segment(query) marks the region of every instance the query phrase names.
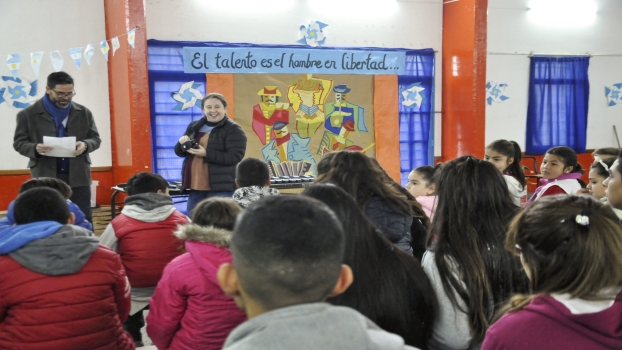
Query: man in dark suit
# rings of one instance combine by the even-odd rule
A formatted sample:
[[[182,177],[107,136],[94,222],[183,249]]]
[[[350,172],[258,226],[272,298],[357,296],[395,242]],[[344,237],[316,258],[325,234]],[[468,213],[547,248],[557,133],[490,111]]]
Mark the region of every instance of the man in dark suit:
[[[62,180],[69,184],[73,192],[71,199],[84,213],[87,220],[92,221],[90,205],[91,192],[90,188],[91,182],[90,158],[88,154],[100,148],[101,140],[90,109],[71,101],[75,94],[73,78],[64,72],[54,72],[47,77],[46,95],[31,106],[17,113],[17,124],[14,137],[14,149],[22,155],[30,159],[28,166],[33,177],[54,177]],[[54,148],[43,143],[43,136],[60,137],[76,137],[76,149],[72,157],[63,158],[59,157],[50,157],[46,154]]]

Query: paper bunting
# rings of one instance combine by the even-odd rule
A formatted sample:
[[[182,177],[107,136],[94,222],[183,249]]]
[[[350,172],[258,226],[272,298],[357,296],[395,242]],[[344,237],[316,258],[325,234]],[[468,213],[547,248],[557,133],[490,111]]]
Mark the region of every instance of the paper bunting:
[[[135,48],[135,33],[136,29],[133,29],[128,32],[128,43],[130,44],[132,48]]]
[[[74,48],[70,48],[69,51],[71,57],[76,65],[78,69],[81,69],[81,63],[82,51],[82,47],[76,47]]]
[[[309,25],[307,26],[304,25],[300,26],[300,33],[304,37],[296,42],[301,44],[315,47],[318,46],[324,46],[326,38],[323,29],[329,25],[318,21],[311,21]]]
[[[116,50],[120,48],[120,45],[118,37],[115,37],[111,39],[113,51],[113,57],[115,53],[116,51]]]
[[[108,60],[108,53],[110,49],[109,45],[106,39],[100,42],[100,49],[106,59],[107,62]]]
[[[22,54],[9,54],[6,61],[7,65],[13,76],[13,77],[17,77],[20,67],[22,58]]]
[[[492,105],[493,102],[502,103],[510,98],[506,95],[506,90],[509,84],[501,83],[499,84],[492,81],[489,81],[486,86],[487,99],[486,100],[488,105]]]
[[[21,79],[16,77],[2,76],[0,82],[0,104],[5,103],[11,107],[22,109],[31,105],[37,92],[37,80],[30,83],[25,79]]]
[[[87,63],[90,65],[91,58],[92,58],[95,52],[94,47],[92,44],[88,44],[84,52],[84,57]]]
[[[405,89],[400,92],[403,98],[402,102],[402,106],[406,108],[420,108],[423,101],[423,96],[421,92],[426,89],[420,86],[421,82],[417,82],[419,83],[414,83],[409,86]]]
[[[605,88],[605,92],[608,102],[608,106],[614,106],[618,104],[622,104],[622,83],[616,83],[618,84],[614,84],[611,86],[606,86]]]
[[[44,52],[40,51],[41,52],[37,52],[31,53],[31,66],[37,77],[38,77],[40,69],[41,61],[42,61]]]
[[[201,102],[203,98],[202,94],[197,90],[202,84],[196,83],[194,81],[190,81],[183,84],[180,88],[178,92],[172,92],[171,97],[178,103],[172,110],[178,111],[182,111],[190,108],[195,105],[200,108]]]
[[[90,66],[91,60],[95,53],[95,49],[92,44],[88,44],[83,53],[81,53],[82,47],[76,47],[68,49],[70,56],[78,68],[81,69],[81,62],[82,56]],[[17,78],[20,70],[23,56],[21,53],[7,55],[6,63],[13,77]],[[131,47],[135,49],[135,33],[138,28],[134,28],[126,33],[115,37],[111,39],[113,54],[121,47],[119,38],[126,34],[128,37],[128,42]],[[39,51],[30,53],[30,63],[36,77],[39,76],[41,64],[44,57],[44,51]],[[54,71],[60,71],[64,65],[64,61],[60,50],[55,50],[50,53],[50,57]],[[110,47],[106,39],[100,42],[100,49],[107,61]]]
[[[64,62],[64,61],[60,52],[61,51],[56,50],[52,52],[51,51],[50,56],[54,70],[57,72],[61,70],[63,66]]]

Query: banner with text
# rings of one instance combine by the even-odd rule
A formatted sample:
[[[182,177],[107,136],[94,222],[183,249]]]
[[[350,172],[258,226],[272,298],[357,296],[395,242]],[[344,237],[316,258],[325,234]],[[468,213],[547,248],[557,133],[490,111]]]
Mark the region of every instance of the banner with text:
[[[405,51],[344,50],[305,49],[287,48],[229,48],[207,47],[183,47],[183,54],[184,73],[271,73],[300,74],[369,74],[378,75],[382,74],[401,75],[405,74]]]

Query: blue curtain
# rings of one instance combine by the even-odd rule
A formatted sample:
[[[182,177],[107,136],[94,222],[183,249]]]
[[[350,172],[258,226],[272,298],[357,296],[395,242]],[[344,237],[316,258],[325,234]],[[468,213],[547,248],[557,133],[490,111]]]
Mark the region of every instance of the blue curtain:
[[[401,182],[404,186],[408,182],[407,178],[410,171],[420,166],[433,164],[434,100],[434,72],[435,54],[432,49],[408,51],[406,55],[406,74],[398,77],[400,137]],[[411,91],[413,86],[424,89],[416,92],[422,98],[420,103],[409,103],[405,100],[415,98],[415,92]]]
[[[589,90],[588,70],[589,62],[589,57],[552,57],[539,56],[531,57],[528,112],[527,118],[526,154],[544,154],[547,149],[556,146],[567,146],[573,149],[578,153],[584,153],[586,149],[586,136]]]
[[[258,45],[243,43],[164,41],[150,39],[148,43],[148,65],[150,94],[154,171],[170,181],[179,180],[183,159],[176,156],[173,151],[173,147],[189,123],[202,117],[201,108],[195,107],[182,111],[172,111],[176,103],[171,97],[171,92],[177,92],[182,84],[192,80],[203,85],[198,90],[205,95],[205,74],[184,74],[183,69],[183,46],[204,47],[253,47],[276,48],[300,48],[300,45]],[[316,50],[349,49],[357,50],[370,49],[381,51],[404,51],[406,55],[406,75],[398,77],[399,92],[418,82],[423,89],[419,92],[422,98],[421,105],[406,107],[402,104],[404,99],[400,92],[399,98],[400,108],[400,153],[402,177],[402,183],[406,185],[408,172],[415,167],[433,163],[433,150],[434,70],[434,51],[430,49],[417,50],[350,47],[321,47]]]

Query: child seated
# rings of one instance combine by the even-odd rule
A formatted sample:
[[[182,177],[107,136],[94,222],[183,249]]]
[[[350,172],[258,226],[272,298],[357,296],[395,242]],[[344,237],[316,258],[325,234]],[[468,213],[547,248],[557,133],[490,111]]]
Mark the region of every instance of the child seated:
[[[518,349],[622,349],[622,241],[622,231],[617,217],[609,207],[590,197],[570,195],[545,197],[535,202],[524,212],[514,219],[508,233],[505,245],[507,249],[518,255],[530,280],[531,294],[515,296],[500,313],[502,317],[488,329],[482,350],[499,349],[509,350]]]
[[[233,261],[228,249],[235,220],[242,209],[232,198],[213,197],[200,202],[193,210],[193,223],[182,226],[174,233],[185,242],[185,247],[188,252],[176,258],[166,267],[150,303],[150,309],[147,319],[147,332],[155,345],[160,349],[221,349],[228,334],[237,326],[246,320],[244,312],[238,309],[234,301],[223,293],[217,281],[217,272],[220,264]]]
[[[436,179],[438,178],[442,164],[438,164],[434,166],[421,166],[411,171],[408,176],[408,183],[405,187],[416,199],[421,205],[423,210],[432,222],[438,203],[438,198],[436,194]]]
[[[132,336],[138,347],[143,343],[140,329],[144,326],[143,310],[148,307],[149,302],[167,264],[181,253],[182,242],[173,233],[179,225],[187,224],[190,220],[175,208],[172,200],[168,193],[168,182],[158,174],[142,172],[137,174],[128,180],[126,190],[128,195],[120,215],[114,218],[101,236],[101,244],[111,248],[119,254],[131,286],[132,306],[128,320],[124,326]]]
[[[15,225],[5,229],[0,236],[0,349],[135,349],[130,335],[124,332],[121,324],[127,317],[130,307],[129,287],[119,256],[107,248],[100,246],[97,238],[86,229],[73,225],[74,215],[70,212],[62,195],[53,189],[42,187],[23,191],[14,202]]]
[[[352,270],[342,263],[344,257],[345,241],[342,227],[335,215],[327,206],[316,200],[300,196],[279,196],[265,198],[251,205],[237,220],[230,246],[233,257],[233,264],[225,263],[219,268],[218,277],[222,290],[234,300],[247,313],[249,320],[239,326],[228,336],[223,349],[233,350],[252,349],[410,349],[399,336],[385,332],[354,309],[329,305],[323,302],[328,296],[335,296],[345,291],[352,282]]]
[[[72,195],[72,191],[70,186],[61,180],[56,178],[43,177],[41,178],[34,178],[27,181],[22,184],[19,190],[20,194],[29,189],[39,187],[46,187],[54,189],[61,193],[65,199],[69,208],[70,212],[74,214],[75,218],[74,226],[75,225],[82,227],[92,232],[93,227],[91,223],[87,221],[84,214],[78,206],[69,200]],[[14,201],[9,204],[7,213],[5,218],[0,219],[0,230],[7,227],[14,225]]]
[[[236,178],[235,182],[238,189],[233,193],[233,198],[238,204],[244,208],[248,207],[252,203],[266,196],[279,195],[279,191],[270,187],[270,177],[268,165],[262,160],[255,158],[246,158],[237,165],[236,172]]]

